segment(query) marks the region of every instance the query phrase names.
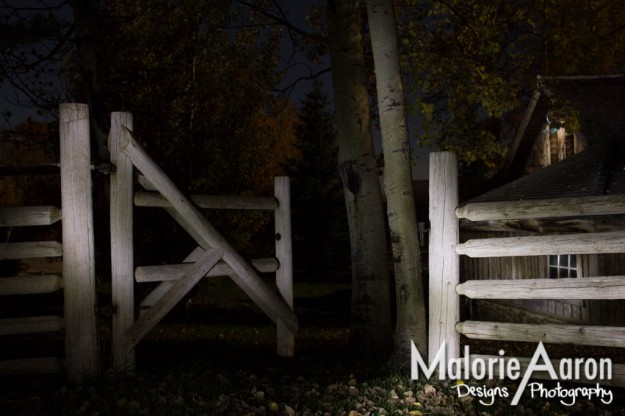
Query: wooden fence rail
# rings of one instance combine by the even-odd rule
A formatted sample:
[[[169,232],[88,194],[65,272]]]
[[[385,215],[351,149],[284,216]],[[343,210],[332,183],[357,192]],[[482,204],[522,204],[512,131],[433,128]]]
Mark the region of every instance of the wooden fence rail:
[[[190,198],[197,207],[208,209],[261,210],[275,210],[278,206],[278,202],[276,198],[272,197],[221,196],[201,195],[191,195]],[[163,196],[156,192],[137,192],[134,197],[135,205],[143,207],[159,207],[163,208],[172,206]]]
[[[456,246],[456,253],[472,257],[494,257],[529,256],[567,254],[625,253],[625,232],[591,233],[518,237],[494,238],[471,240]]]
[[[168,281],[180,279],[191,265],[183,263],[183,264],[149,266],[136,267],[135,280],[139,282]],[[278,271],[280,264],[276,258],[262,258],[260,259],[250,259],[250,263],[258,273],[268,273]],[[234,272],[225,262],[220,261],[207,273],[205,277],[228,276]],[[197,259],[187,261],[190,263],[197,261]]]
[[[456,293],[474,299],[625,299],[625,276],[610,276],[608,277],[587,277],[576,279],[533,279],[505,280],[501,279],[477,280],[471,280],[456,286]]]
[[[0,319],[0,335],[12,335],[38,333],[55,332],[64,328],[64,321],[62,317],[53,315],[48,316],[40,316],[20,318]]]
[[[540,342],[549,343],[568,344],[613,347],[625,347],[625,328],[619,327],[586,326],[572,325],[542,324],[528,324],[470,321],[456,323],[456,330],[469,338],[476,339],[510,341]]]
[[[63,248],[62,244],[55,241],[42,241],[40,242],[28,242],[6,243],[0,243],[0,260],[11,260],[32,258],[53,257],[61,257],[63,254]]]
[[[44,226],[53,224],[62,219],[61,209],[53,206],[24,206],[22,207],[0,207],[0,227],[17,226]]]
[[[470,203],[455,209],[456,216],[460,219],[467,219],[473,221],[490,221],[524,219],[535,219],[607,215],[616,215],[625,213],[625,195],[612,195],[608,196],[577,197],[573,198],[557,198],[545,200],[492,202],[486,203]]]
[[[430,328],[429,358],[430,364],[444,341],[448,347],[448,357],[459,358],[460,333],[472,339],[540,342],[617,347],[625,347],[625,327],[619,327],[539,324],[526,324],[468,321],[458,323],[458,296],[462,295],[474,299],[625,299],[625,276],[589,277],[568,279],[470,280],[461,284],[457,262],[460,255],[475,257],[541,256],[561,254],[625,253],[625,231],[616,231],[553,235],[474,239],[458,245],[459,218],[474,221],[490,221],[491,227],[497,227],[497,221],[562,218],[604,215],[609,216],[625,214],[625,195],[493,203],[472,203],[457,208],[457,185],[455,159],[452,154],[432,153],[430,160]],[[617,366],[617,377],[611,382],[625,386],[625,366]]]
[[[0,278],[0,294],[5,295],[19,295],[45,293],[52,293],[63,288],[63,280],[61,276],[55,275],[34,275],[32,276],[24,276]]]

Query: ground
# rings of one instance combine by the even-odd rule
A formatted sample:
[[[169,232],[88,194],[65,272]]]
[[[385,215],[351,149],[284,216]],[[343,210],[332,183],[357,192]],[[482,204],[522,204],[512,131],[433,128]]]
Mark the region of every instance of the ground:
[[[242,292],[225,277],[203,282],[193,293],[192,299],[181,304],[138,345],[137,352],[137,375],[133,377],[110,370],[108,341],[110,337],[109,317],[102,313],[103,375],[79,387],[68,385],[62,375],[0,379],[0,415],[347,415],[506,415],[511,414],[534,415],[570,414],[589,415],[625,415],[622,391],[616,390],[618,402],[602,407],[598,401],[582,401],[571,407],[562,406],[555,400],[543,401],[524,398],[519,406],[509,407],[509,399],[499,399],[491,406],[481,405],[478,398],[457,398],[456,382],[412,381],[407,374],[388,373],[379,362],[357,358],[348,342],[350,292],[348,283],[297,282],[295,286],[295,302],[301,328],[296,340],[296,357],[280,358],[275,355],[275,327]],[[3,340],[2,352],[25,350],[34,339],[20,340],[10,338]],[[47,337],[47,344],[62,348],[62,336]],[[469,385],[482,386],[481,382],[463,381]],[[106,296],[101,301],[102,310],[106,312]],[[485,350],[501,345],[485,345]],[[508,386],[513,393],[515,386]]]

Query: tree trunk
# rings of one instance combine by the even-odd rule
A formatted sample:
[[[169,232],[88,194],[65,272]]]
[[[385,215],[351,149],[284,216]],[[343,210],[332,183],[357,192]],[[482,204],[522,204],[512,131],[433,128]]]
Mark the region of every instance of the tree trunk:
[[[81,75],[81,82],[80,89],[75,100],[89,104],[90,110],[91,126],[97,147],[98,158],[102,161],[110,160],[107,144],[108,133],[110,126],[110,118],[109,98],[107,93],[105,69],[106,65],[102,64],[98,45],[99,33],[102,29],[102,18],[96,4],[90,0],[68,0],[73,12],[76,31],[75,39],[77,51],[77,62]]]
[[[365,83],[364,60],[360,20],[356,18],[359,13],[356,0],[328,0],[328,18],[331,64],[334,88],[339,149],[339,168],[344,187],[344,193],[350,234],[352,265],[352,321],[351,325],[352,343],[362,352],[385,358],[389,351],[392,332],[390,310],[390,285],[387,258],[387,246],[381,190],[379,184],[377,164],[371,135],[369,98]]]
[[[422,355],[427,354],[425,307],[422,277],[422,268],[418,238],[415,205],[413,193],[409,143],[402,81],[397,43],[396,24],[391,0],[367,0],[367,9],[373,53],[385,165],[384,172],[384,179],[387,201],[387,214],[392,248],[396,287],[397,307],[397,320],[395,334],[395,345],[390,364],[395,367],[402,367],[410,360],[410,343],[412,339]]]

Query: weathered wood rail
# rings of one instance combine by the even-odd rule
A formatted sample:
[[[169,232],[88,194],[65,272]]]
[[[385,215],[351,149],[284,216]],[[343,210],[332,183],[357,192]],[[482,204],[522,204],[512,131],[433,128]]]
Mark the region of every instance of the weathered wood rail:
[[[62,219],[61,209],[53,206],[30,206],[28,207],[0,207],[0,227],[13,226],[42,226],[51,225]]]
[[[495,221],[502,220],[535,219],[606,215],[617,215],[625,212],[625,195],[613,195],[609,196],[598,196],[525,201],[516,201],[469,203],[461,207],[456,208],[455,213],[458,218],[462,218],[472,221]]]
[[[98,329],[95,307],[95,263],[94,256],[91,171],[88,106],[81,104],[60,104],[60,164],[62,209],[47,206],[0,207],[0,227],[49,226],[61,220],[63,242],[47,241],[4,243],[0,244],[0,260],[43,259],[62,258],[62,274],[31,274],[48,267],[34,267],[19,275],[0,279],[0,295],[17,295],[51,293],[62,289],[64,294],[64,316],[50,315],[0,319],[0,335],[13,335],[65,331],[65,357],[41,357],[4,361],[0,362],[0,373],[10,375],[51,373],[60,371],[64,367],[70,382],[79,383],[86,378],[96,376],[100,368]]]
[[[465,243],[456,245],[456,254],[465,255],[471,257],[498,257],[521,256],[531,256],[553,254],[586,254],[609,253],[620,253],[625,252],[625,232],[608,232],[604,233],[589,233],[573,234],[499,238],[493,238],[474,240],[470,240]]]
[[[109,142],[112,162],[118,167],[111,176],[111,237],[113,272],[113,304],[116,311],[113,322],[113,367],[134,371],[134,348],[141,339],[202,278],[228,275],[277,325],[277,353],[282,356],[292,356],[294,349],[294,336],[298,323],[292,309],[292,283],[289,178],[275,178],[273,197],[232,197],[197,195],[186,197],[137,142],[132,135],[132,115],[125,113],[113,113]],[[200,245],[179,265],[145,266],[134,268],[132,249],[132,200],[136,206],[164,208]],[[253,260],[249,263],[243,259],[204,217],[198,208],[273,210],[275,215],[276,258]],[[135,320],[134,281],[139,282],[161,281],[140,303],[140,316]],[[256,272],[276,272],[277,294],[267,286]],[[140,172],[139,182],[145,190],[133,194],[133,167]]]
[[[611,216],[625,214],[625,195],[493,203],[471,203],[458,208],[457,168],[455,155],[445,152],[432,154],[430,158],[430,217],[431,227],[429,255],[430,295],[429,357],[430,364],[443,342],[447,342],[447,358],[459,358],[460,334],[476,339],[539,342],[616,347],[625,347],[625,328],[619,327],[542,324],[542,325],[471,321],[459,322],[458,299],[460,295],[475,299],[625,299],[625,276],[588,277],[567,279],[524,279],[470,280],[460,284],[459,256],[483,257],[541,256],[561,254],[625,253],[625,232],[621,231],[476,239],[459,244],[459,220],[495,222],[500,221],[596,216]],[[614,365],[616,377],[611,381],[616,385],[625,386],[625,365]]]
[[[508,280],[499,279],[485,280],[472,280],[456,285],[456,293],[474,299],[518,299],[520,292],[525,297],[533,299],[625,299],[625,276],[608,276],[606,277],[588,277],[581,279],[572,279],[568,280],[558,279],[530,279]]]

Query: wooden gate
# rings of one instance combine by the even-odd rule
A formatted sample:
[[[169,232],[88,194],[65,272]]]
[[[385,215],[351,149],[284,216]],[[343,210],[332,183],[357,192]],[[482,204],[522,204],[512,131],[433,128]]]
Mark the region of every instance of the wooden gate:
[[[294,347],[294,337],[298,324],[292,309],[292,278],[289,185],[288,178],[276,178],[275,186],[276,192],[275,198],[241,198],[205,197],[187,198],[135,140],[132,134],[133,124],[132,115],[128,113],[112,113],[109,140],[112,163],[117,167],[111,175],[111,239],[113,307],[113,367],[133,372],[135,363],[134,347],[180,300],[196,284],[206,276],[227,275],[276,323],[278,330],[278,355],[292,356]],[[278,261],[276,277],[279,294],[271,290],[257,274],[256,269],[240,256],[199,211],[198,207],[270,209],[275,211],[276,225],[276,257]],[[182,265],[138,268],[135,272],[133,259],[132,230],[133,199],[140,206],[162,206],[189,234],[200,246],[188,256]],[[135,278],[138,282],[163,280],[141,303],[143,313],[135,320],[134,287]],[[146,189],[160,194],[141,193],[135,197],[133,193],[133,165],[142,175],[139,182]],[[252,263],[263,271],[276,270],[275,262],[269,258]]]
[[[625,276],[586,277],[575,279],[530,279],[470,280],[460,285],[459,256],[480,257],[496,257],[612,253],[625,253],[625,231],[478,239],[459,244],[459,218],[474,221],[489,221],[575,217],[625,214],[625,196],[609,196],[492,203],[474,203],[458,208],[457,160],[454,154],[448,152],[432,153],[430,160],[430,216],[431,228],[429,254],[429,363],[445,342],[447,347],[447,358],[460,358],[460,335],[475,339],[553,343],[625,348],[625,328],[608,326],[504,323],[471,321],[459,322],[459,295],[475,299],[625,299]],[[625,387],[625,365],[614,364],[612,381],[601,382]],[[529,364],[529,359],[520,358],[521,363]],[[496,359],[502,357],[479,357]]]

